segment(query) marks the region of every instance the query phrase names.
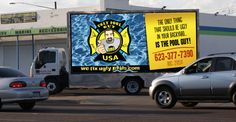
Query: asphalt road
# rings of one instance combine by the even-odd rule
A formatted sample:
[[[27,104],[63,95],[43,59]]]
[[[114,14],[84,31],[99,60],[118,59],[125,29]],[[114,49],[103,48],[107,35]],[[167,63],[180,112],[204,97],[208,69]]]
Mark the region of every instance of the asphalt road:
[[[51,97],[46,101],[38,103],[36,107],[31,111],[23,111],[16,104],[4,105],[0,113],[0,122],[133,122],[158,122],[156,121],[165,122],[173,121],[176,122],[219,122],[227,122],[236,120],[236,108],[233,104],[229,103],[213,103],[215,104],[204,103],[200,104],[194,108],[186,108],[179,104],[178,104],[172,109],[162,109],[158,108],[148,95],[145,90],[141,95],[133,96],[126,95],[123,90],[117,89],[116,90],[100,89],[90,90],[92,89],[74,89],[72,90],[66,90],[59,94]]]

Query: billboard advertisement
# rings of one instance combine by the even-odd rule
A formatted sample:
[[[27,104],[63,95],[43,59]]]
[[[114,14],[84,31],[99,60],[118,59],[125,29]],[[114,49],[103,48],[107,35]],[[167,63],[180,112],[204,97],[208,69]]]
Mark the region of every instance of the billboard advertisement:
[[[196,12],[192,12],[180,13],[176,12],[158,13],[153,12],[151,13],[99,13],[69,13],[69,32],[71,60],[71,73],[91,73],[128,72],[144,72],[153,71],[170,68],[182,67],[196,59],[196,38],[197,33]],[[188,51],[190,50],[191,56],[186,56],[179,51]],[[162,46],[163,41],[167,41],[169,46]],[[175,45],[172,44],[170,40],[177,40]],[[169,53],[176,53],[176,55],[168,57]],[[165,59],[157,57],[163,53]],[[167,19],[174,22],[166,23]],[[169,34],[168,39],[164,34]],[[182,40],[186,39],[186,45]],[[159,21],[164,21],[161,25]],[[172,26],[176,27],[174,30]],[[196,29],[193,32],[192,29]],[[176,33],[175,35],[171,33]],[[178,40],[179,46],[177,43]]]
[[[184,12],[180,13],[154,13],[146,14],[145,18],[146,22],[146,29],[148,45],[148,49],[149,53],[148,53],[150,68],[150,70],[161,69],[174,68],[179,67],[183,67],[189,64],[195,60],[197,59],[197,28],[196,13],[192,12]]]

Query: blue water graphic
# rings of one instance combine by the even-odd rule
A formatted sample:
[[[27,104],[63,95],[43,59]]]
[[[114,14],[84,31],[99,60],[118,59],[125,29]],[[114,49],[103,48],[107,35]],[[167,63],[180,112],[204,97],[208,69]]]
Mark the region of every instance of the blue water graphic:
[[[144,14],[142,13],[137,13],[129,14],[131,13],[127,14],[89,14],[71,15],[71,39],[72,53],[71,51],[72,57],[72,66],[111,66],[142,65],[148,65],[146,39],[145,25]],[[125,61],[106,62],[102,61],[94,61],[94,60],[97,56],[97,54],[93,55],[90,54],[90,49],[89,45],[88,40],[90,33],[90,27],[92,27],[96,30],[96,24],[95,26],[94,21],[101,22],[106,20],[125,21],[125,22],[122,27],[123,28],[127,26],[129,27],[129,31],[131,40],[129,48],[129,55],[120,50],[120,52],[124,57],[127,60]]]

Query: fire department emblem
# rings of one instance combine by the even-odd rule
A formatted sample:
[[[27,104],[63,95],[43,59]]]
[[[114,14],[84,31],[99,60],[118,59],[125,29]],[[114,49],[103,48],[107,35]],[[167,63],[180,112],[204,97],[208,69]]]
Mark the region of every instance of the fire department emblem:
[[[120,22],[112,20],[104,20],[106,21],[98,22],[94,22],[94,23],[96,26],[96,28],[90,27],[90,34],[88,39],[88,43],[90,47],[90,54],[93,55],[97,54],[97,55],[94,60],[95,61],[101,60],[102,61],[108,62],[112,62],[120,60],[122,61],[126,61],[126,60],[122,54],[127,53],[125,54],[129,54],[130,37],[129,30],[128,26],[127,26],[123,28],[122,27],[125,22],[126,21],[120,21]]]

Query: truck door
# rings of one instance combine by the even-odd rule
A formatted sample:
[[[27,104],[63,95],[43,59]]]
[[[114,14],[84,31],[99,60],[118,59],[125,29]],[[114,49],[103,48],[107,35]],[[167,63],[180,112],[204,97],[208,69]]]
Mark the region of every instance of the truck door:
[[[50,51],[46,50],[48,51],[43,51],[39,52],[39,54],[36,60],[35,67],[35,74],[38,75],[58,75],[59,70],[58,68],[57,61],[58,63],[57,58],[57,51]]]

